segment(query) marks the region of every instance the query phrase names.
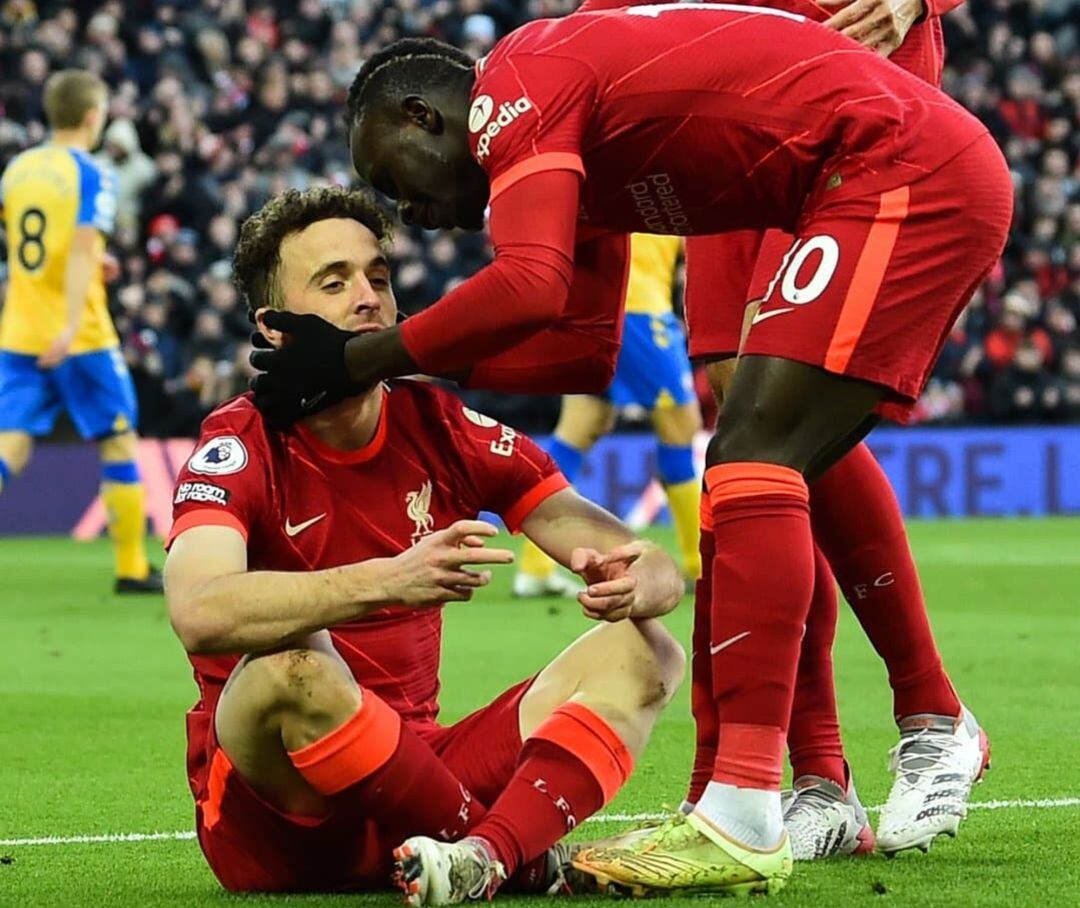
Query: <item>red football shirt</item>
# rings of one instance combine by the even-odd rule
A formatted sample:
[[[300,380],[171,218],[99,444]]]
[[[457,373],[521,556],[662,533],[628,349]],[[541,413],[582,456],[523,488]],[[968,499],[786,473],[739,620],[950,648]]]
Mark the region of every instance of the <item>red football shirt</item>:
[[[831,199],[885,191],[908,183],[938,168],[986,131],[979,121],[938,91],[855,42],[798,15],[768,8],[705,4],[672,4],[590,12],[529,23],[505,37],[479,65],[468,122],[473,154],[490,176],[493,200],[522,177],[544,170],[573,170],[582,174],[580,218],[591,226],[614,231],[689,235],[759,227],[795,229],[800,214],[826,191]]]
[[[250,570],[313,571],[400,553],[426,535],[484,511],[498,513],[513,531],[542,500],[568,485],[551,458],[527,437],[466,407],[455,396],[426,382],[400,381],[388,385],[375,437],[365,448],[346,452],[329,447],[299,425],[281,433],[268,430],[247,394],[223,405],[204,420],[196,450],[178,477],[174,500],[174,522],[169,541],[190,527],[207,524],[230,525],[246,536]],[[437,706],[442,609],[391,607],[331,629],[334,644],[360,684],[376,692],[408,720],[422,722],[435,720]],[[191,657],[205,710],[213,708],[237,657]]]
[[[574,288],[589,276],[576,254],[585,238],[635,232],[694,235],[748,228],[796,230],[801,215],[819,204],[888,191],[933,172],[986,132],[981,123],[941,92],[855,42],[800,15],[768,8],[709,4],[670,4],[588,12],[529,23],[497,43],[490,55],[479,63],[468,119],[472,152],[492,182],[490,224],[496,261],[402,326],[402,338],[414,361],[429,372],[448,372],[502,353],[518,355],[519,375],[535,370],[535,387],[520,379],[514,389],[540,391],[550,378],[535,351],[512,350],[526,337],[573,315]],[[621,300],[593,280],[600,293],[590,298],[593,311],[606,313],[592,354],[608,363]],[[479,383],[498,388],[503,375],[480,375]],[[587,342],[573,350],[579,362],[589,358]]]
[[[902,44],[887,59],[934,86],[940,84],[944,60],[944,44],[940,16],[963,4],[964,0],[924,0],[925,15],[910,27]],[[743,5],[750,6],[764,6],[799,14],[815,21],[824,22],[840,10],[826,9],[811,0],[750,0]],[[630,6],[648,5],[634,0],[587,0],[578,9],[582,12],[592,12]]]

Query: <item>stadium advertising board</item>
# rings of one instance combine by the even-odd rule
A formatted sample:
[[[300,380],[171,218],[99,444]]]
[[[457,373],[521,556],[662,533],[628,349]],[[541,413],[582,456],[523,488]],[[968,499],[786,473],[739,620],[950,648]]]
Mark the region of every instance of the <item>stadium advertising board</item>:
[[[1025,428],[885,429],[875,432],[868,441],[889,476],[907,517],[1005,517],[1080,514],[1080,427],[1029,427]],[[105,530],[105,511],[97,496],[98,470],[96,450],[90,445],[42,445],[24,475],[11,484],[0,501],[0,535],[72,533],[76,538],[92,538]],[[653,441],[647,435],[617,435],[603,439],[586,459],[578,485],[583,493],[637,526],[667,519],[662,489],[653,481],[655,450]],[[142,441],[138,463],[147,489],[147,506],[153,532],[163,536],[169,527],[173,484],[178,469],[192,452],[192,440]],[[695,448],[700,466],[705,441],[702,437]]]

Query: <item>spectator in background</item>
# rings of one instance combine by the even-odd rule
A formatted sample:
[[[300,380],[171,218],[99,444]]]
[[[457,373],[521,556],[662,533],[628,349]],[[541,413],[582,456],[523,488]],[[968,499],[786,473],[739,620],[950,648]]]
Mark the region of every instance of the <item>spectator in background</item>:
[[[113,165],[121,185],[120,226],[111,248],[123,265],[122,279],[110,288],[115,315],[140,392],[145,434],[193,431],[204,409],[245,386],[246,317],[215,269],[228,268],[239,222],[274,192],[287,187],[350,183],[353,176],[341,119],[347,89],[362,61],[383,44],[408,35],[428,35],[452,41],[479,58],[501,36],[528,19],[566,15],[580,0],[205,0],[129,3],[118,0],[0,0],[0,165],[44,137],[41,89],[49,71],[74,62],[101,74],[111,87],[110,124],[99,157]],[[950,339],[918,415],[925,422],[1028,418],[1051,410],[1001,405],[1007,388],[1031,388],[1033,376],[1062,392],[1055,418],[1080,418],[1069,393],[1076,394],[1076,323],[1080,316],[1080,32],[1074,0],[971,0],[944,19],[949,54],[944,86],[984,122],[1005,150],[1017,190],[1015,227],[1006,256]],[[392,252],[401,312],[414,313],[486,263],[491,255],[484,235],[449,235],[402,229]],[[554,399],[474,398],[501,418],[530,431],[549,429],[558,407]]]
[[[985,356],[995,370],[1002,370],[1014,363],[1017,353],[1022,346],[1029,346],[1038,351],[1042,362],[1050,362],[1053,356],[1053,345],[1046,331],[1033,322],[1033,306],[1018,291],[1006,295],[1003,313],[996,327],[987,335],[985,343]]]
[[[1064,351],[1061,358],[1062,365],[1061,372],[1062,414],[1065,419],[1073,422],[1080,421],[1080,346],[1073,346]]]
[[[1018,196],[1012,237],[999,273],[990,280],[947,345],[922,410],[926,419],[957,419],[959,411],[968,419],[1006,421],[1069,418],[1065,395],[1065,353],[1076,341],[1076,325],[1080,312],[1080,255],[1077,244],[1080,224],[1080,172],[1080,27],[1072,0],[1044,0],[1031,4],[1017,0],[973,0],[944,19],[949,53],[944,82],[946,89],[979,116],[1002,145],[1014,176]],[[944,391],[962,390],[962,407],[954,394],[948,407],[943,404]]]
[[[1062,406],[1061,391],[1048,370],[1045,349],[1029,336],[1020,341],[1009,364],[996,372],[989,389],[989,410],[994,419],[1017,423],[1032,423],[1049,421],[1058,417]]]
[[[116,119],[111,122],[103,136],[102,149],[96,156],[99,161],[111,167],[116,176],[117,192],[117,230],[134,238],[138,237],[142,221],[142,197],[145,190],[156,181],[158,170],[152,159],[143,152],[135,126],[128,119]]]

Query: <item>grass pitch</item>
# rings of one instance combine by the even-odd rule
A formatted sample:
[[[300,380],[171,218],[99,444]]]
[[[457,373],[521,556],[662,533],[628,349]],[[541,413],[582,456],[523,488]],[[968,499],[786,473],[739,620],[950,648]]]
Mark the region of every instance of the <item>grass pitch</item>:
[[[0,906],[298,905],[396,905],[396,895],[235,897],[220,890],[191,838],[192,807],[184,773],[183,713],[196,695],[188,667],[169,629],[160,600],[112,597],[106,544],[79,545],[64,539],[0,540],[0,633],[5,644],[0,677]],[[798,866],[793,881],[771,904],[782,906],[852,905],[1080,905],[1080,723],[1080,675],[1076,641],[1080,640],[1080,519],[912,524],[911,533],[941,648],[959,690],[991,735],[994,768],[974,796],[985,808],[972,811],[957,840],[939,840],[929,855],[905,854],[890,862],[878,856]],[[519,603],[508,599],[509,574],[504,572],[478,602],[448,607],[444,650],[443,716],[448,721],[464,714],[544,662],[587,626],[572,603]],[[849,756],[864,803],[880,804],[889,789],[886,756],[895,739],[884,671],[848,612],[844,611],[837,642],[838,690]],[[609,814],[652,812],[680,802],[691,757],[692,726],[685,687],[661,722],[629,785],[608,809]],[[692,612],[686,599],[670,624],[687,644]],[[583,826],[582,836],[612,833],[626,823],[600,822]],[[115,841],[120,833],[167,833],[157,840]],[[79,836],[114,836],[107,841],[72,843]],[[503,905],[526,900],[499,898]]]

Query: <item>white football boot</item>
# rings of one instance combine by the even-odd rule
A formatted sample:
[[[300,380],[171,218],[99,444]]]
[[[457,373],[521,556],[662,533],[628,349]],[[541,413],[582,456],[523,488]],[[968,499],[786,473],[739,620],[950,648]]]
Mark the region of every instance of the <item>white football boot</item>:
[[[850,782],[847,792],[834,782],[814,775],[805,775],[796,780],[790,796],[783,798],[784,824],[790,837],[794,860],[801,861],[819,860],[837,855],[851,855],[868,853],[874,851],[874,834],[867,814]]]
[[[968,800],[973,784],[981,779],[990,764],[990,750],[987,736],[968,709],[964,708],[958,718],[923,714],[907,717],[900,721],[901,740],[890,752],[890,770],[895,773],[895,780],[887,800],[881,811],[877,832],[877,849],[888,856],[913,847],[926,852],[935,837],[942,834],[955,836],[961,821],[966,816]]]
[[[584,585],[572,577],[556,569],[544,578],[539,578],[521,571],[517,572],[513,578],[511,594],[513,598],[530,599],[557,598],[575,598],[579,592],[585,589]]]
[[[444,842],[422,836],[414,836],[393,851],[395,866],[394,879],[405,895],[405,904],[413,908],[459,904],[467,900],[489,900],[506,877],[503,865],[492,855],[486,842],[481,838],[467,837],[456,842]]]

